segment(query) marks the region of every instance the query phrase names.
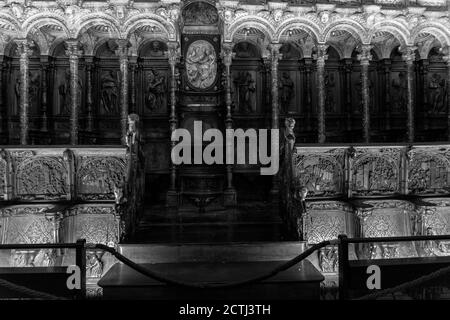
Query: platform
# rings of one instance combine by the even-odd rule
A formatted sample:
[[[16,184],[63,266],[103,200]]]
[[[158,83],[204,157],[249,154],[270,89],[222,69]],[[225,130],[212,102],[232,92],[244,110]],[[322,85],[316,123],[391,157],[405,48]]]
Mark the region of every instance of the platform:
[[[319,299],[320,283],[325,279],[322,275],[309,261],[305,260],[267,280],[258,283],[231,288],[221,289],[196,289],[184,288],[165,284],[145,276],[121,263],[115,264],[97,284],[103,288],[103,299],[140,299],[163,300],[183,299],[194,300],[198,299],[207,300],[226,299],[263,300],[306,300]],[[171,278],[190,283],[205,284],[222,284],[245,280],[269,272],[286,261],[245,261],[224,263],[196,262],[170,263],[140,264],[153,271]]]

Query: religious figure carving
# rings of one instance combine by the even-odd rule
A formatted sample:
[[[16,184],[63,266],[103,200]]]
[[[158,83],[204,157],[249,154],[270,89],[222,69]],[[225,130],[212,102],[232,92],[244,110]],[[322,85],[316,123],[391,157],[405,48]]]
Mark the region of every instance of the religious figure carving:
[[[72,99],[72,95],[70,86],[71,78],[70,70],[66,70],[65,73],[65,78],[63,83],[58,88],[60,100],[60,114],[70,114]],[[79,78],[77,85],[78,105],[79,107],[81,103],[82,87],[81,80]]]
[[[88,256],[88,258],[86,262],[86,275],[87,277],[91,277],[98,278],[102,276],[103,270],[103,263],[99,257],[94,253],[93,253]]]
[[[101,100],[104,111],[109,114],[118,114],[118,94],[117,81],[116,77],[113,72],[114,71],[109,70],[104,73],[101,79]]]
[[[306,198],[308,194],[308,189],[305,187],[301,187],[295,191],[294,195],[295,219],[295,223],[297,236],[299,241],[306,238],[304,233],[305,233],[304,223],[306,222],[307,216]]]
[[[240,72],[234,80],[237,91],[237,105],[241,113],[242,112],[252,112],[254,103],[254,95],[256,90],[255,83],[250,72]]]
[[[286,71],[282,73],[282,76],[280,80],[280,86],[281,92],[280,96],[281,104],[281,108],[284,113],[288,112],[289,106],[294,94],[294,83],[290,77],[288,71],[287,73]]]
[[[280,48],[280,52],[282,55],[282,59],[298,59],[300,58],[300,54],[299,53],[292,44],[288,43],[286,43]]]
[[[400,112],[403,110],[406,110],[407,98],[407,89],[406,76],[405,72],[401,71],[403,72],[399,72],[398,77],[393,79],[392,82],[392,90],[391,88],[393,111]]]
[[[164,51],[160,41],[152,41],[150,45],[150,50],[149,55],[152,57],[163,57],[164,55]]]
[[[209,41],[201,40],[197,40],[190,45],[187,51],[186,66],[188,80],[193,87],[200,89],[205,89],[211,86],[215,81],[217,73],[217,66],[215,49]]]
[[[337,272],[338,260],[338,256],[337,247],[326,247],[319,250],[319,266],[322,271],[322,272],[331,273]]]
[[[35,112],[39,112],[38,107],[38,106],[40,99],[40,76],[38,72],[30,72],[30,78],[29,95],[29,99],[30,109],[34,111]]]
[[[326,111],[328,112],[332,112],[336,111],[335,108],[334,92],[335,82],[334,74],[329,72],[328,71],[325,75],[324,81],[326,90],[325,103]]]
[[[442,78],[440,74],[434,73],[431,77],[429,84],[430,96],[429,100],[431,105],[431,112],[436,113],[446,111],[445,109],[447,96],[447,86],[446,79]]]
[[[218,19],[218,14],[216,8],[212,6],[205,2],[197,2],[190,5],[185,9],[183,13],[183,17],[185,25],[209,25],[217,23]]]
[[[165,81],[165,77],[159,74],[157,70],[151,69],[150,70],[147,75],[148,76],[147,85],[147,89],[145,99],[145,104],[148,109],[153,112],[159,110],[163,107],[164,103],[164,93],[166,92]]]

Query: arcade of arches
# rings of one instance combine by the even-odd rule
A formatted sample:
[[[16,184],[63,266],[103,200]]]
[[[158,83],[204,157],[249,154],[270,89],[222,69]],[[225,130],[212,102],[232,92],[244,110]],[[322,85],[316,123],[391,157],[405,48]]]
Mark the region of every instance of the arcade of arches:
[[[140,115],[147,159],[146,172],[159,189],[153,193],[155,200],[163,198],[171,183],[170,144],[170,133],[176,126],[189,127],[194,119],[203,119],[213,127],[278,128],[287,116],[296,119],[296,141],[302,143],[417,142],[448,141],[450,137],[450,24],[448,7],[445,0],[422,1],[372,0],[363,5],[358,1],[302,1],[257,3],[250,1],[172,1],[147,2],[122,0],[113,2],[64,0],[58,1],[18,1],[0,1],[0,145],[122,144],[126,129],[127,115],[132,112]],[[216,68],[191,73],[188,47],[195,41],[200,48],[207,46]],[[258,185],[253,178],[258,169],[243,166],[234,170],[236,188],[246,189],[249,184]],[[269,189],[252,191],[265,197]]]

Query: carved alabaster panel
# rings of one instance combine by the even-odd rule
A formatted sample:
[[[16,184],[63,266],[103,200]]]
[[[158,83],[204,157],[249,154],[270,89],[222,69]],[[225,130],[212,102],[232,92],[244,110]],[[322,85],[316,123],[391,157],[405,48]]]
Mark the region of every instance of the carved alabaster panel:
[[[395,194],[400,192],[400,162],[401,148],[357,148],[352,163],[350,184],[353,196],[378,196]]]
[[[307,202],[307,206],[308,214],[305,223],[307,242],[311,244],[333,239],[337,239],[338,235],[343,234],[350,236],[352,227],[348,223],[347,214],[350,214],[352,208],[347,204],[336,201],[318,201],[316,202]]]
[[[123,182],[125,178],[125,159],[121,157],[109,156],[82,156],[77,159],[78,163],[76,177],[77,175],[77,189],[79,197],[84,200],[110,200],[114,199],[114,186]]]
[[[449,194],[450,178],[450,150],[446,148],[435,148],[419,147],[409,151],[408,178],[408,193],[424,195],[429,194]]]
[[[311,150],[307,148],[298,147],[294,156],[293,162],[295,186],[305,186],[308,190],[308,196],[313,197],[321,197],[342,195],[344,192],[344,159],[345,149],[315,150]]]
[[[58,157],[36,156],[23,161],[16,167],[16,196],[23,200],[30,200],[41,199],[50,200],[63,199],[67,198],[68,189],[68,173],[62,157]]]
[[[212,86],[215,82],[217,71],[216,51],[211,43],[205,40],[197,40],[189,45],[186,55],[186,71],[188,80],[191,86],[197,89],[206,89]]]

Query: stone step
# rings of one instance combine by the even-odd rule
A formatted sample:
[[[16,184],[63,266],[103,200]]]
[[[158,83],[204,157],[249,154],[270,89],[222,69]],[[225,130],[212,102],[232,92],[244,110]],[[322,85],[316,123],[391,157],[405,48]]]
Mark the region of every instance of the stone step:
[[[166,243],[162,244],[120,244],[118,247],[119,252],[136,263],[167,263],[190,262],[231,262],[260,261],[284,261],[292,259],[305,250],[306,246],[305,242],[299,241],[280,241],[276,242],[270,241],[262,241],[260,242],[221,243],[189,244],[170,244]]]

